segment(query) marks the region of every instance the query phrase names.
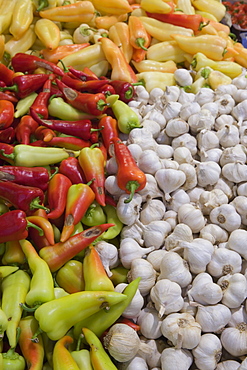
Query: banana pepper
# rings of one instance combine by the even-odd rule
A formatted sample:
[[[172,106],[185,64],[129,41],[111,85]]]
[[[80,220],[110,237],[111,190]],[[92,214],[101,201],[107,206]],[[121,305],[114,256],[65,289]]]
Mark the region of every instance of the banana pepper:
[[[142,72],[137,74],[137,77],[138,81],[144,81],[145,87],[149,93],[153,88],[160,88],[165,91],[167,86],[172,86],[176,85],[175,79],[173,73],[157,72],[153,72],[148,71],[150,72]]]
[[[108,14],[119,15],[127,13],[130,13],[132,10],[131,6],[129,5],[128,1],[124,0],[117,0],[119,1],[111,0],[104,1],[100,0],[91,0],[96,10],[102,14]]]
[[[133,52],[133,48],[131,44],[130,43],[130,37],[128,24],[124,22],[117,22],[116,24],[110,27],[109,32],[109,38],[119,47],[128,63],[130,62]]]
[[[148,72],[152,71],[168,73],[174,73],[177,68],[176,64],[173,60],[169,60],[165,62],[160,62],[146,59],[138,63],[133,61],[132,62],[132,63],[137,71],[139,72],[137,73],[144,72]]]
[[[67,5],[46,9],[39,12],[40,17],[53,21],[60,22],[74,22],[87,23],[91,21],[94,15],[95,9],[92,2],[86,0],[84,1],[78,1],[73,4],[70,3]]]
[[[83,270],[83,265],[81,261],[75,260],[72,259],[67,262],[60,268],[56,274],[56,281],[60,287],[64,289],[67,292],[71,294],[85,290],[85,286]]]
[[[242,46],[242,44],[236,43],[234,47],[235,49],[238,53],[234,58],[235,62],[241,65],[242,67],[247,68],[247,49]]]
[[[34,25],[30,25],[30,27],[25,32],[19,39],[11,38],[5,43],[5,52],[9,54],[12,57],[16,54],[20,52],[24,53],[31,48],[34,43],[36,39],[36,35],[34,31]]]
[[[173,39],[172,41],[166,41],[157,43],[152,45],[148,48],[147,55],[147,60],[151,60],[155,61],[160,62],[172,61],[176,63],[181,63],[185,61],[184,52]]]
[[[11,24],[13,13],[16,1],[17,0],[5,0],[7,1],[2,1],[0,4],[0,34],[4,33],[4,31],[6,31]]]
[[[141,0],[140,4],[142,9],[143,9],[148,12],[159,13],[164,14],[169,13],[173,12],[172,11],[171,3],[161,0]]]
[[[16,40],[20,39],[28,29],[31,24],[32,24],[33,20],[33,7],[32,0],[17,0],[14,8],[13,15],[10,27],[9,26],[9,31],[13,36]]]
[[[225,15],[226,11],[226,9],[224,5],[219,1],[215,0],[192,0],[191,2],[195,9],[199,9],[198,10],[207,12],[211,14],[216,18],[219,23]]]
[[[59,45],[60,39],[60,30],[57,24],[52,21],[49,19],[47,19],[42,18],[37,20],[34,27],[35,34],[36,34],[38,38],[47,49],[52,50],[56,49]]]

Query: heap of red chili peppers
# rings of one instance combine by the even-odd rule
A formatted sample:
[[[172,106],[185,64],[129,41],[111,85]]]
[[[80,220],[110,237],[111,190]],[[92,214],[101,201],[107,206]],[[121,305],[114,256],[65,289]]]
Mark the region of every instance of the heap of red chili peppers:
[[[63,243],[71,244],[77,253],[76,245],[82,241],[72,237],[76,225],[83,217],[93,202],[105,208],[107,204],[116,207],[115,200],[105,192],[105,164],[110,155],[109,146],[113,146],[116,159],[119,168],[117,176],[119,187],[130,194],[129,201],[131,201],[134,192],[142,189],[146,183],[145,175],[138,168],[127,147],[119,138],[118,122],[107,100],[111,94],[126,104],[131,100],[134,94],[134,84],[122,81],[114,81],[105,77],[99,78],[86,67],[82,72],[73,68],[61,69],[55,64],[32,55],[18,53],[12,59],[12,70],[0,63],[0,219],[1,223],[0,236],[0,243],[28,238],[32,241],[37,251],[54,244],[54,230],[59,229],[62,235],[59,241],[60,250]],[[50,113],[49,108],[55,101],[73,110],[82,118],[74,119],[72,115],[66,120]],[[26,113],[16,118],[15,113],[19,105],[25,105],[29,100]],[[64,256],[59,255],[56,260],[54,269],[64,260]],[[39,67],[45,69],[46,73],[33,73]],[[59,114],[64,114],[61,107]]]

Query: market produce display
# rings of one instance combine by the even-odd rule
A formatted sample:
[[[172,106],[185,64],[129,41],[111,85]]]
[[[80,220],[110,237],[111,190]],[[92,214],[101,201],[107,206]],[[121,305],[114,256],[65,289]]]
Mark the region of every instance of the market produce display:
[[[0,317],[0,369],[7,370],[115,370],[213,370],[234,369],[243,370],[247,368],[247,275],[246,271],[247,215],[247,70],[247,50],[231,33],[229,27],[221,22],[230,5],[216,0],[119,0],[115,1],[83,0],[0,0],[0,264],[1,286]]]

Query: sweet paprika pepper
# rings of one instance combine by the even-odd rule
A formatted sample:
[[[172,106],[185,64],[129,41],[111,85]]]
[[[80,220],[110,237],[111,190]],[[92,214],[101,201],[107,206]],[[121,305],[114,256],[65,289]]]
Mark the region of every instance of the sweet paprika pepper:
[[[71,356],[73,357],[77,364],[80,370],[93,370],[91,363],[89,350],[85,349],[80,349],[82,350],[75,350],[71,352]]]
[[[6,91],[4,90],[12,91],[16,92],[17,97],[20,98],[24,98],[28,96],[43,86],[45,82],[49,77],[48,75],[44,74],[28,74],[26,75],[18,75],[13,78],[13,84],[10,86],[8,86],[0,88],[0,91]]]
[[[21,265],[25,263],[26,261],[26,259],[24,254],[22,250],[20,245],[19,240],[13,240],[11,241],[7,241],[5,245],[5,251],[2,257],[2,264],[5,265],[11,264],[14,265]]]
[[[35,133],[35,131],[38,127],[39,126],[37,122],[29,115],[26,115],[22,116],[15,130],[16,134],[16,137],[19,143],[19,144],[23,144],[27,145],[30,144],[31,139],[31,135]]]
[[[118,125],[118,129],[123,133],[129,134],[129,132],[134,128],[142,127],[141,126],[140,120],[137,114],[124,102],[120,100],[117,100],[112,106],[111,108],[117,120]]]
[[[109,155],[111,155],[109,151],[110,142],[111,138],[120,136],[119,135],[119,131],[118,128],[117,121],[116,119],[109,115],[106,115],[99,120],[98,127],[101,128],[101,131],[100,131],[104,145]]]
[[[83,265],[81,261],[71,259],[71,260],[67,262],[57,271],[56,276],[56,281],[60,287],[61,287],[67,292],[71,294],[72,293],[79,292],[85,290],[85,286],[83,270]]]
[[[87,226],[95,226],[106,222],[106,216],[103,211],[103,208],[95,201],[93,201],[91,205],[88,208],[85,214],[81,220],[82,223]]]
[[[49,219],[56,219],[60,217],[63,213],[65,209],[68,190],[72,184],[68,177],[60,173],[56,173],[52,178],[49,183],[47,193],[47,198],[48,204],[50,208],[50,212],[47,215]]]
[[[80,370],[76,362],[72,356],[70,351],[66,348],[74,341],[72,337],[68,335],[66,335],[57,341],[54,347],[53,356],[53,369],[56,370]]]
[[[66,176],[71,180],[72,184],[76,184],[85,183],[86,181],[85,176],[79,164],[79,162],[77,158],[73,157],[69,157],[69,158],[62,160],[59,166],[59,172]]]
[[[11,101],[5,100],[1,99],[3,100],[0,100],[0,130],[8,128],[13,123],[14,117],[14,105]]]

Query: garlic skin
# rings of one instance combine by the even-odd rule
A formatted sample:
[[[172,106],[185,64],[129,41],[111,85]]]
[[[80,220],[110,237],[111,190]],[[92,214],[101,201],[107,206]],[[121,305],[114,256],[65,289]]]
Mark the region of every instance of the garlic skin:
[[[227,231],[215,224],[207,224],[202,228],[200,232],[199,237],[210,241],[213,245],[219,243],[223,242],[227,242],[229,236]]]
[[[185,103],[192,102],[195,100],[195,94],[193,93],[189,93],[187,92],[183,89],[181,89],[180,92],[180,94],[178,98],[178,102],[180,102],[183,106]]]
[[[184,303],[181,294],[182,293],[181,288],[178,284],[167,279],[159,279],[150,291],[150,297],[155,307],[158,312],[158,316],[161,318],[165,315],[167,315],[174,312],[178,312],[182,308]]]
[[[188,123],[184,120],[178,117],[179,118],[174,118],[168,121],[166,125],[165,130],[166,134],[170,137],[177,137],[186,133],[189,131],[189,127]]]
[[[224,329],[221,335],[220,339],[224,348],[232,355],[238,357],[242,356],[247,355],[247,339],[246,341],[247,333],[247,326],[246,322],[242,322],[233,327],[228,327]]]
[[[142,152],[142,148],[137,144],[130,144],[129,143],[128,148],[132,155],[135,161],[138,162],[138,160]]]
[[[166,211],[164,216],[163,219],[163,220],[168,222],[170,224],[171,228],[171,230],[174,230],[175,226],[176,228],[177,222],[177,212],[170,210],[168,211]]]
[[[221,171],[221,167],[216,163],[212,161],[208,161],[206,162],[201,162],[196,165],[196,169],[198,186],[204,187],[204,188],[209,185],[213,185],[216,184],[220,177]]]
[[[154,120],[148,119],[144,119],[141,121],[142,127],[143,127],[148,129],[152,134],[153,138],[157,138],[160,132],[161,128],[159,124]]]
[[[230,163],[240,162],[245,163],[246,161],[246,151],[242,145],[241,144],[237,144],[237,145],[226,148],[225,147],[220,158],[220,165],[223,167],[225,164]]]
[[[179,164],[186,163],[192,164],[195,162],[189,149],[185,147],[181,146],[183,147],[177,147],[174,151],[174,152],[173,156],[175,161]]]
[[[228,202],[228,198],[226,194],[220,189],[214,189],[210,191],[206,191],[206,190],[202,192],[199,198],[199,204],[203,214],[205,215],[209,215],[213,208],[217,207],[223,204],[227,204]]]
[[[236,308],[240,306],[246,298],[247,296],[247,282],[246,278],[243,274],[239,273],[236,273],[232,275],[229,274],[221,277],[217,282],[217,284],[221,287],[223,294],[222,303],[226,305],[227,307],[232,308]]]
[[[245,196],[236,196],[230,204],[233,205],[238,213],[239,214],[240,214],[242,224],[245,225],[247,225],[247,197]]]
[[[246,246],[247,236],[247,230],[241,229],[237,229],[232,231],[227,242],[227,243],[226,247],[238,253],[246,260],[247,260],[247,250]]]
[[[222,353],[222,347],[220,339],[214,334],[208,333],[202,335],[199,343],[197,347],[193,349],[192,348],[192,352],[196,366],[201,370],[214,370],[216,367],[218,362],[220,361]]]
[[[225,148],[232,147],[238,144],[239,144],[240,140],[238,127],[237,127],[234,125],[225,125],[217,131],[217,135],[219,140],[219,144],[223,147]]]
[[[193,359],[192,355],[190,351],[185,349],[181,349],[170,347],[172,348],[166,348],[162,351],[161,356],[161,369],[164,370],[189,370],[192,364],[193,360]]]
[[[159,169],[155,174],[155,178],[158,184],[158,185],[163,191],[165,195],[165,199],[169,201],[170,195],[170,193],[174,191],[180,187],[185,182],[186,178],[185,173],[179,170],[169,169]]]
[[[219,114],[227,114],[231,113],[232,110],[235,105],[235,101],[234,100],[230,94],[224,94],[224,95],[220,97],[221,96],[216,97],[215,101],[218,105],[218,110]]]
[[[235,162],[233,163],[229,163],[225,164],[222,168],[222,175],[228,180],[238,184],[244,181],[247,181],[247,165],[241,162]]]
[[[139,289],[138,288],[135,294],[127,308],[126,308],[122,314],[122,316],[131,319],[136,318],[140,313],[140,312],[143,307],[144,303],[144,299],[140,293]],[[115,292],[123,293],[124,289],[129,285],[125,283],[121,283],[117,285],[116,285],[114,289]]]
[[[207,306],[199,305],[197,311],[195,319],[200,324],[201,328],[204,333],[209,332],[211,332],[216,333],[225,327],[228,323],[231,317],[231,313],[230,309],[226,306],[222,304],[215,304],[217,305],[213,305]]]
[[[155,150],[157,144],[151,132],[146,128],[139,128],[137,129],[135,128],[130,131],[127,141],[127,145],[130,144],[138,144],[141,148],[143,150]]]
[[[215,92],[211,89],[205,88],[207,87],[202,87],[195,95],[195,101],[202,106],[207,103],[212,103],[214,101],[215,97]]]
[[[165,242],[165,244],[164,244],[167,251],[171,250],[179,246],[180,244],[180,242],[192,242],[193,240],[193,236],[192,231],[189,226],[185,225],[187,224],[180,223],[176,225],[172,233],[166,237]]]
[[[202,148],[200,151],[200,158],[201,162],[213,161],[214,162],[219,163],[222,153],[222,149],[218,148],[216,148],[210,149],[206,151]]]
[[[118,363],[118,369],[121,370],[149,370],[148,367],[147,363],[146,363],[145,359],[138,355],[136,355],[132,360],[122,363]]]
[[[162,113],[167,121],[174,118],[178,116],[182,106],[182,104],[176,101],[177,102],[173,102],[167,101],[167,102],[164,109],[163,109]]]
[[[177,212],[179,208],[182,204],[186,204],[190,202],[190,199],[188,194],[184,190],[180,188],[171,193],[171,198],[166,202],[167,210],[172,210],[176,212]]]
[[[188,163],[183,163],[181,164],[180,164],[178,169],[184,172],[186,177],[186,180],[180,189],[182,189],[186,191],[195,188],[197,185],[197,179],[196,170],[194,166]]]
[[[171,145],[174,150],[179,147],[185,147],[189,149],[192,155],[195,155],[197,152],[197,142],[195,137],[188,133],[183,134],[173,139]]]
[[[144,242],[146,247],[151,247],[152,245],[155,249],[159,249],[164,243],[164,241],[167,235],[171,232],[171,228],[170,224],[166,221],[160,220],[157,221],[153,221],[146,225],[141,225],[141,222],[137,221],[141,226],[143,229],[143,236]]]
[[[195,207],[191,204],[183,204],[178,210],[178,219],[179,223],[183,223],[189,226],[191,229],[193,233],[197,233],[205,226],[206,222],[206,221],[200,209]]]
[[[201,325],[197,322],[193,316],[187,313],[174,313],[166,316],[162,322],[161,327],[161,331],[164,337],[171,341],[176,348],[191,349],[195,348],[199,344],[201,336]]]
[[[196,136],[199,150],[200,149],[202,149],[205,151],[209,151],[207,150],[218,148],[219,146],[219,139],[216,133],[216,132],[209,130],[201,130],[197,136]]]
[[[143,246],[144,242],[143,238],[142,240],[142,235],[143,233],[141,228],[136,224],[133,224],[129,226],[124,226],[121,231],[121,239],[130,238],[135,240],[141,246]]]
[[[188,102],[182,105],[179,116],[183,119],[183,120],[188,121],[188,120],[190,116],[199,113],[201,110],[201,108],[199,104],[195,101],[191,102]]]
[[[124,194],[120,196],[117,205],[116,209],[117,215],[119,219],[123,224],[127,225],[131,225],[135,223],[139,216],[139,212],[141,207],[142,199],[141,195],[135,193],[131,202],[127,203],[124,203],[125,200],[129,198],[129,194]]]
[[[111,277],[113,273],[109,270],[118,266],[120,262],[118,256],[118,250],[115,245],[112,244],[104,241],[100,241],[95,244],[95,248],[99,254],[100,257],[103,265],[106,271],[108,276]]]
[[[158,188],[158,185],[156,180],[154,176],[150,174],[146,174],[146,179],[147,181],[146,185],[142,190],[138,191],[138,194],[142,197],[142,201],[145,202],[147,199],[152,198],[156,198],[161,197],[163,196],[163,192]]]
[[[228,114],[220,114],[215,120],[214,129],[217,131],[223,127],[223,126],[228,125],[232,125],[235,121],[234,117]]]
[[[157,310],[151,305],[148,304],[144,309],[142,309],[137,319],[137,323],[140,327],[140,331],[143,336],[149,339],[156,339],[160,337],[161,337],[162,333],[161,332],[161,326],[162,320],[159,316]]]
[[[158,276],[158,280],[164,279],[168,279],[179,284],[182,288],[187,286],[192,280],[192,276],[189,270],[189,268],[187,262],[177,253],[172,251],[168,251],[164,256],[161,261],[160,268],[160,275]]]
[[[139,284],[139,290],[142,295],[142,296],[146,296],[154,285],[156,281],[156,272],[153,268],[152,264],[148,262],[148,261],[141,258],[136,258],[131,262],[131,266],[127,276],[128,283],[134,280],[138,277],[142,278]]]
[[[218,284],[214,283],[212,278],[208,273],[204,272],[199,274],[198,274],[193,280],[191,287],[188,291],[187,293],[189,298],[192,302],[194,301],[202,305],[209,305],[216,304],[222,300],[223,294],[221,289]]]
[[[125,238],[120,241],[119,254],[120,259],[122,264],[126,269],[130,269],[132,261],[136,259],[137,258],[141,258],[143,257],[156,248],[152,246],[148,248],[144,248],[139,245],[134,239],[129,238]]]
[[[140,220],[142,224],[146,225],[153,221],[160,220],[164,217],[166,211],[166,207],[164,203],[160,200],[159,199],[155,199],[149,198],[151,199],[147,199],[147,200],[142,207],[140,214]]]
[[[156,272],[160,272],[160,264],[163,257],[167,251],[163,249],[159,249],[151,252],[147,255],[147,261],[151,263]]]
[[[178,69],[174,72],[174,77],[177,84],[181,86],[188,86],[192,84],[193,83],[193,79],[190,72],[186,69],[182,68]]]
[[[242,260],[240,255],[236,252],[226,248],[219,248],[215,249],[212,255],[211,261],[208,263],[207,268],[208,273],[212,276],[216,278],[220,278],[224,275],[237,273],[241,272],[242,266]]]
[[[215,370],[236,370],[240,369],[239,367],[240,363],[236,361],[232,360],[225,360],[227,361],[223,361],[219,363],[218,364]]]
[[[216,207],[210,212],[209,217],[211,222],[216,224],[223,228],[229,232],[231,232],[239,228],[241,224],[241,217],[236,211],[235,207],[229,204],[223,204],[222,206]]]
[[[215,119],[211,112],[207,109],[201,109],[200,111],[194,114],[191,114],[188,118],[188,123],[190,127],[190,131],[195,135],[200,132],[200,131],[205,129],[207,130],[211,130],[211,129],[214,125]]]
[[[164,348],[166,348],[166,344],[161,340],[148,339],[142,336],[141,339],[141,341],[145,343],[150,347],[151,351],[151,353],[145,356],[145,353],[143,357],[147,363],[151,370],[156,369],[161,366],[161,353]]]
[[[153,175],[159,170],[162,168],[162,165],[160,161],[158,156],[155,151],[148,149],[147,150],[143,150],[138,160],[138,166],[144,173],[148,173]]]

